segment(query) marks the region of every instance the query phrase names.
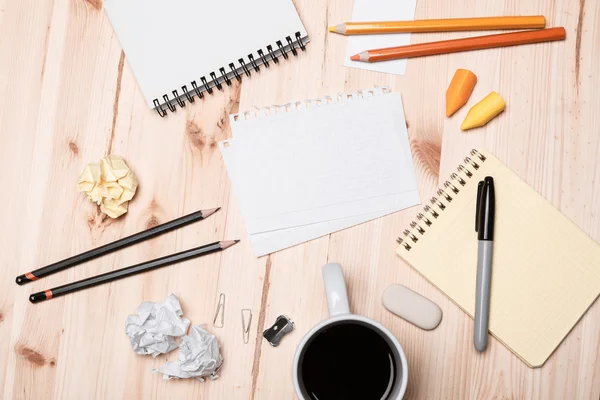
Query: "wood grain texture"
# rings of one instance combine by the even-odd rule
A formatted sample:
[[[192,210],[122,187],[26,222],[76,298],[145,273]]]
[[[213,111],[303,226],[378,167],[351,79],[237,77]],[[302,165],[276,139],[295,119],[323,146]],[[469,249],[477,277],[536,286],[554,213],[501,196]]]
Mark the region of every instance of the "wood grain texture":
[[[406,76],[398,77],[342,67],[346,38],[327,33],[327,26],[351,19],[352,3],[342,0],[295,0],[295,4],[312,39],[306,51],[293,61],[285,61],[162,120],[148,108],[99,0],[0,1],[0,180],[4,193],[0,215],[0,397],[7,399],[157,398],[292,399],[291,363],[296,345],[311,326],[326,317],[320,267],[327,262],[341,262],[347,277],[352,310],[382,322],[395,333],[408,355],[410,375],[407,399],[513,398],[518,399],[598,399],[600,395],[600,305],[596,302],[542,369],[531,370],[494,339],[485,354],[477,354],[472,347],[472,320],[393,254],[396,237],[416,215],[413,208],[259,259],[253,257],[243,221],[215,142],[231,136],[227,115],[238,110],[387,84],[402,94],[422,199],[427,200],[472,147],[486,147],[595,239],[600,241],[600,46],[600,2],[578,0],[528,1],[418,0],[416,18],[441,18],[495,15],[545,15],[549,26],[565,26],[568,38],[562,42],[409,60]],[[134,354],[124,333],[124,321],[142,301],[160,301],[173,291],[181,300],[185,315],[197,324],[206,322],[222,343],[225,364],[217,381],[164,381],[150,370],[177,356],[177,352],[154,359]],[[115,221],[105,218],[75,190],[75,181],[85,164],[110,153],[122,155],[140,178],[140,188],[125,217]],[[29,293],[216,240],[238,238],[243,241],[227,251],[36,305],[27,302]],[[224,209],[205,221],[22,287],[13,284],[15,275],[196,210],[217,206]],[[443,95],[457,67],[473,70],[479,78],[471,99],[476,102],[493,89],[506,99],[507,111],[483,128],[464,134],[458,128],[469,107],[446,119]],[[391,283],[401,283],[437,302],[444,311],[443,321],[435,331],[424,332],[386,312],[380,302],[382,291]],[[296,321],[296,330],[274,349],[262,339],[261,332],[283,313]],[[225,328],[210,327],[220,292],[227,293]],[[413,43],[478,35],[474,33],[413,34]],[[250,344],[243,344],[240,309],[253,310]]]

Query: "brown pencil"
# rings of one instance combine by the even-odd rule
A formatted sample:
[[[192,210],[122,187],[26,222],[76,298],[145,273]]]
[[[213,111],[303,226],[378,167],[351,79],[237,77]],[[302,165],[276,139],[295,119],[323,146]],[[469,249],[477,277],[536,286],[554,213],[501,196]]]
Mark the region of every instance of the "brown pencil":
[[[347,35],[382,34],[397,33],[410,33],[439,32],[511,29],[537,29],[545,27],[545,16],[505,16],[503,17],[486,17],[468,18],[436,19],[401,21],[350,22],[345,23],[329,27],[329,31],[340,34]]]
[[[547,29],[490,35],[452,40],[433,42],[365,51],[352,56],[350,60],[368,62],[376,62],[406,58],[410,58],[467,51],[545,42],[561,40],[565,39],[566,33],[563,27]]]

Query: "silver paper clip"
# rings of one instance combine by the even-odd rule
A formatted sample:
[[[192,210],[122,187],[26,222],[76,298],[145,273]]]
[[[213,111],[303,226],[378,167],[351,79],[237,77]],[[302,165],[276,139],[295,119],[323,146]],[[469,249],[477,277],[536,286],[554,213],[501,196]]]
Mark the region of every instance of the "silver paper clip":
[[[285,335],[293,331],[294,327],[294,322],[284,315],[280,315],[276,320],[273,326],[263,332],[263,337],[274,347],[278,346]]]
[[[225,300],[226,298],[224,293],[220,293],[219,300],[218,304],[213,321],[213,325],[217,328],[221,328],[225,325],[224,324]],[[220,325],[217,325],[216,321],[220,313]]]
[[[242,322],[243,338],[244,344],[248,344],[249,340],[251,323],[252,321],[252,311],[249,309],[242,309],[241,312]]]

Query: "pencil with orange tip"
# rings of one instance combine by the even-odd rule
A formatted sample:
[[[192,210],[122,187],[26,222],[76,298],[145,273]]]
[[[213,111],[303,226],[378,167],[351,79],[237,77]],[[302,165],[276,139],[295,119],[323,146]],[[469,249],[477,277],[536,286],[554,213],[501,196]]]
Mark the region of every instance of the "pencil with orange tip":
[[[329,27],[329,31],[340,34],[347,35],[386,34],[393,33],[414,33],[437,32],[464,31],[513,29],[537,29],[544,28],[546,22],[544,16],[504,16],[499,17],[456,18],[452,19],[434,19],[402,21],[351,22],[349,22]]]
[[[488,35],[468,38],[424,43],[395,47],[365,51],[350,57],[353,61],[372,62],[376,62],[407,58],[410,58],[451,53],[494,48],[563,40],[565,39],[566,33],[563,27],[538,30]]]

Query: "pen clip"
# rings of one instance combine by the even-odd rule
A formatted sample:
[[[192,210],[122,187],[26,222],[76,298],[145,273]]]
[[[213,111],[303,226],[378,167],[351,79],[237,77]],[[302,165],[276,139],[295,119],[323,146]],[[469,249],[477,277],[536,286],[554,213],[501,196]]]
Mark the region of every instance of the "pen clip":
[[[480,181],[478,184],[477,191],[476,209],[475,222],[475,232],[478,232],[479,225],[480,211],[481,196],[482,190],[484,186],[484,181]]]

